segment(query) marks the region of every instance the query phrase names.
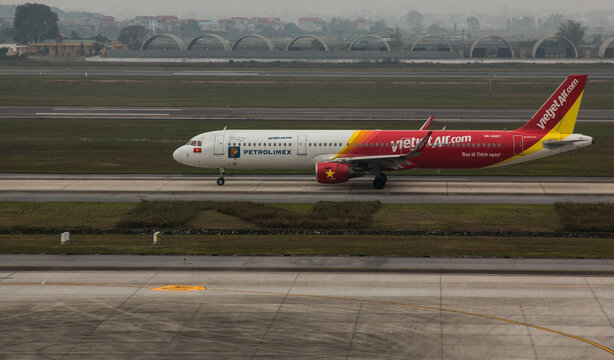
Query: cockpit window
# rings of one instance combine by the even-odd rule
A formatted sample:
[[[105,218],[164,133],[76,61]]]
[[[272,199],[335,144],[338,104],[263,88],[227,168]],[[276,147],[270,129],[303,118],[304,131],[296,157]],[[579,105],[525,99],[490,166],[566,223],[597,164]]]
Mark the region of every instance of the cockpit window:
[[[202,141],[193,140],[189,140],[186,144],[186,145],[193,146],[200,146],[198,147],[202,146]]]

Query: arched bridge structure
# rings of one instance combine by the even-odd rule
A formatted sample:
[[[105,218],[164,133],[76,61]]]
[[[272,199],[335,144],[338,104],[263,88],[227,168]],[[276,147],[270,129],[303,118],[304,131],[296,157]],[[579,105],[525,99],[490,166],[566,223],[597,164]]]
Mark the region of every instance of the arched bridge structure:
[[[271,41],[271,40],[259,34],[249,34],[241,37],[235,41],[231,48],[232,50],[236,50],[239,44],[244,40],[248,38],[257,38],[263,41],[267,46],[270,51],[274,51],[276,49]]]
[[[389,45],[386,40],[381,37],[377,35],[371,34],[367,34],[359,37],[352,42],[348,48],[348,52],[351,52],[355,44],[361,40],[368,38],[373,38],[378,40],[384,44],[388,52],[392,51]]]
[[[192,49],[200,39],[207,38],[211,38],[220,42],[224,49],[224,50],[229,51],[231,50],[231,46],[229,41],[222,37],[216,34],[202,34],[192,39],[187,45],[186,50],[192,50]]]
[[[436,35],[431,35],[427,34],[417,39],[413,44],[410,50],[410,52],[414,52],[415,48],[423,41],[430,38],[436,38],[442,40],[445,45],[446,45],[450,52],[454,51],[452,47],[449,43],[444,37]]]
[[[484,40],[491,38],[496,39],[502,41],[510,52],[511,58],[514,58],[514,52],[513,48],[509,42],[503,38],[499,36],[495,35],[485,35],[475,40],[472,45],[470,49],[469,57],[473,59],[473,55],[474,51],[479,43],[480,43]]]
[[[325,52],[329,52],[329,47],[327,43],[321,38],[315,35],[311,34],[305,34],[297,37],[291,40],[288,44],[285,49],[286,52],[290,50],[293,44],[297,41],[304,38],[311,38],[319,42],[322,46]]]
[[[153,41],[154,40],[158,38],[164,37],[169,38],[175,42],[181,51],[185,50],[186,49],[186,45],[184,41],[180,38],[172,34],[159,34],[150,37],[144,41],[140,48],[140,50],[144,50],[148,48]]]
[[[607,51],[611,44],[614,43],[614,36],[610,36],[612,37],[607,38],[601,45],[599,49],[598,56],[601,58],[605,58],[606,56]]]
[[[538,50],[544,41],[552,39],[556,39],[561,40],[569,44],[573,52],[573,56],[574,58],[578,58],[578,52],[576,47],[571,40],[568,39],[568,38],[557,35],[550,35],[541,39],[537,42],[535,44],[532,49],[531,54],[532,57],[535,58]]]

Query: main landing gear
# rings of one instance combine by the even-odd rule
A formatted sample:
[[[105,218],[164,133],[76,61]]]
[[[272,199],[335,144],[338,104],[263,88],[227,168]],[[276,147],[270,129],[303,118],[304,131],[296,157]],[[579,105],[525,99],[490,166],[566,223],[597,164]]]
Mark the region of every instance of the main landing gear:
[[[387,180],[387,176],[386,175],[382,173],[377,173],[373,182],[373,187],[376,189],[383,189],[385,186]]]
[[[224,176],[225,170],[224,168],[220,168],[220,178],[217,179],[217,185],[222,186],[226,183],[225,182]]]

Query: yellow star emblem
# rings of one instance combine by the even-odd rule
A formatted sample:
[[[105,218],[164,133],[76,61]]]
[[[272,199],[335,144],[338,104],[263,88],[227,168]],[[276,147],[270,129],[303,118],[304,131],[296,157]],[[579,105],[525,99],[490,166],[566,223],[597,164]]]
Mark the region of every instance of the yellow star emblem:
[[[335,172],[332,171],[332,169],[330,169],[326,172],[325,173],[327,174],[327,178],[333,178],[333,176]]]

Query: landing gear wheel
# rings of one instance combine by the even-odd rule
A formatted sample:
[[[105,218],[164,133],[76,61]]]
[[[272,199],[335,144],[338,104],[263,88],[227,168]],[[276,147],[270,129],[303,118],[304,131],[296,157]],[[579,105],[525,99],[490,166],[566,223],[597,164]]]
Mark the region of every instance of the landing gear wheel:
[[[387,180],[387,175],[383,173],[380,173],[380,176],[383,177],[385,183]]]
[[[217,179],[217,185],[222,186],[226,183],[225,182],[224,176],[225,170],[224,168],[220,168],[220,178]]]
[[[386,182],[386,178],[383,176],[376,176],[373,182],[373,187],[376,189],[383,189],[385,186]]]

